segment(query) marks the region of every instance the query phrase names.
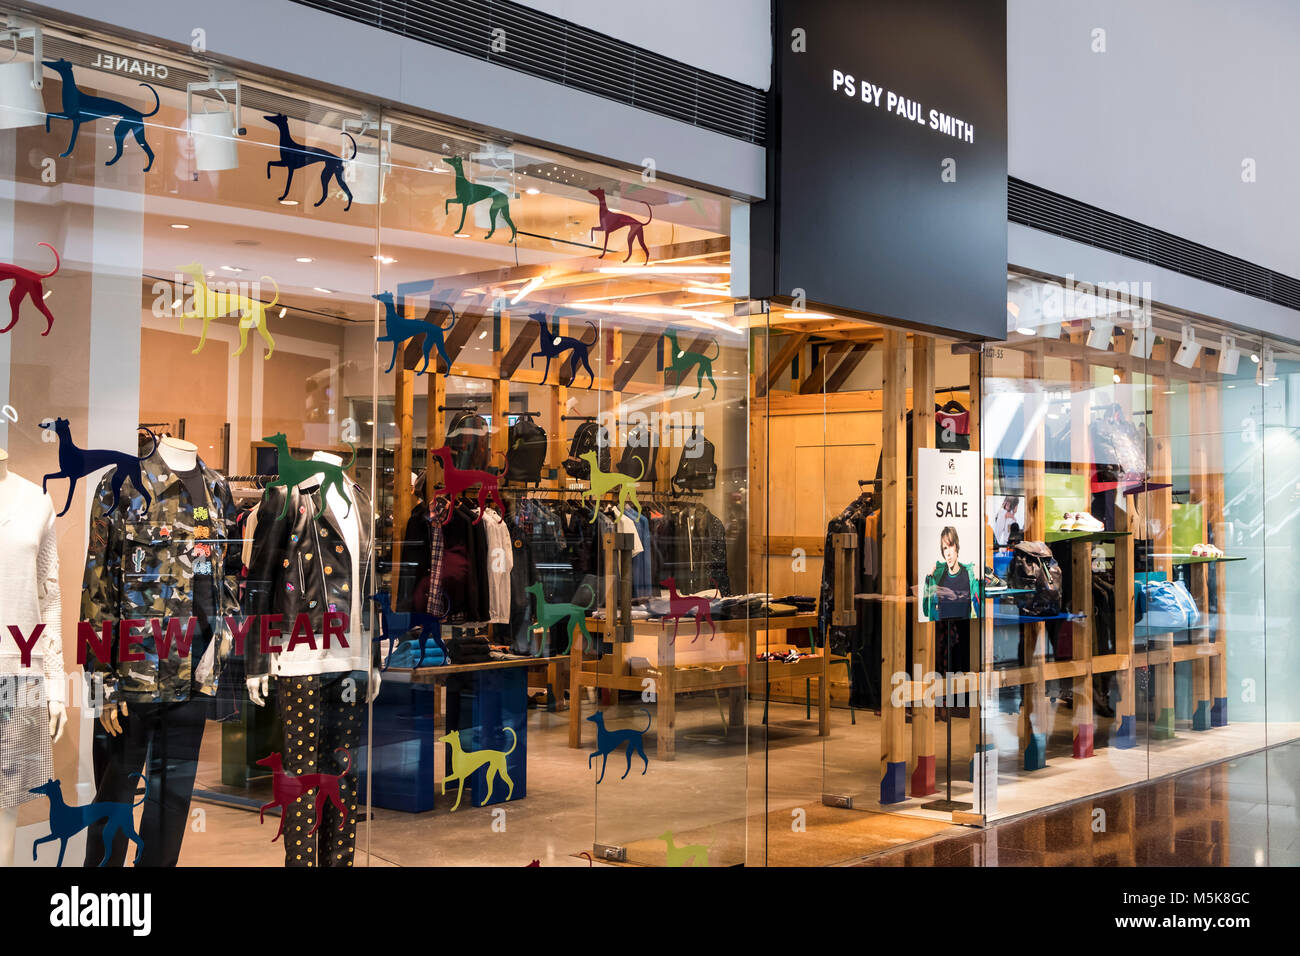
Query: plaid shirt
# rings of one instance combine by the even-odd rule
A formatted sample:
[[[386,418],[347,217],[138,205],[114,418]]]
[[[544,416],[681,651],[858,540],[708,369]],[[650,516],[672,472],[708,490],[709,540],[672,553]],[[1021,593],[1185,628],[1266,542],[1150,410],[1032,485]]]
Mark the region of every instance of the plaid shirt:
[[[445,499],[438,499],[428,517],[430,524],[430,569],[427,608],[427,612],[441,620],[445,616],[447,608],[446,596],[442,586],[442,570],[444,551],[444,539],[442,521],[445,516],[448,505]]]

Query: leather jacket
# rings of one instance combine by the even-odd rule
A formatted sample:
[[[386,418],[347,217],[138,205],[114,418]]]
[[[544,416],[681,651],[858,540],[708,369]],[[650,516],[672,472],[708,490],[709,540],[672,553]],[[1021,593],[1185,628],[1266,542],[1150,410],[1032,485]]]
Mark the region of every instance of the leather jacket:
[[[88,647],[85,669],[103,680],[106,702],[177,702],[191,699],[195,693],[212,694],[230,651],[230,635],[222,619],[238,610],[232,573],[238,570],[238,549],[233,543],[236,508],[224,479],[198,459],[206,501],[192,501],[182,482],[155,453],[141,461],[141,476],[153,501],[146,511],[144,498],[131,481],[124,483],[117,508],[113,508],[112,469],[101,478],[93,498],[80,615],[98,634],[105,623],[144,619],[147,625],[124,661],[118,641],[114,640],[109,659],[103,659]],[[210,611],[196,627],[189,655],[182,655],[174,642],[161,660],[150,629],[155,622],[163,629],[172,618],[183,631],[189,618]],[[207,592],[196,594],[196,573]]]
[[[355,587],[361,604],[363,627],[369,619],[372,553],[374,544],[373,510],[368,496],[353,482],[347,486],[358,520],[360,582],[352,581],[352,561],[345,536],[329,507],[323,504],[320,488],[305,492],[298,488],[269,487],[256,512],[244,605],[245,616],[259,616],[246,637],[245,652],[249,677],[270,673],[269,655],[261,651],[260,616],[282,614],[281,636],[269,642],[287,648],[297,615],[306,613],[318,641],[324,632],[326,611],[350,617]],[[289,499],[288,514],[279,518],[287,492]],[[351,634],[350,622],[344,633]]]

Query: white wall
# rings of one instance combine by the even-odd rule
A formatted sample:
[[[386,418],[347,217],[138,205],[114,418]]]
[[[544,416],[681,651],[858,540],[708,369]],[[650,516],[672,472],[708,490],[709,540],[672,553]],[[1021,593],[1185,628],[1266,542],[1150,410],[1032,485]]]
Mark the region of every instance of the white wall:
[[[1295,98],[1300,89],[1300,3],[1291,0],[1008,0],[1009,170],[1013,176],[1293,276],[1300,275],[1300,179],[1291,170],[1300,160],[1300,125]],[[1242,161],[1249,156],[1257,162],[1257,183],[1242,182]],[[1106,30],[1106,53],[1091,52],[1093,28]]]
[[[551,0],[515,0],[521,4],[710,72],[765,90],[770,87],[771,43],[771,0]]]

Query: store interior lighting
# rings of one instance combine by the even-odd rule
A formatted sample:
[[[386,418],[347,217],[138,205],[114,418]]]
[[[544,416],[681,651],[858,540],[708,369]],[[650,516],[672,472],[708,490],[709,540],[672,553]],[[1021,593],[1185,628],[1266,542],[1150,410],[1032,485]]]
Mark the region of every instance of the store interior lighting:
[[[1183,323],[1181,329],[1181,341],[1178,349],[1174,357],[1174,362],[1182,367],[1190,369],[1195,365],[1203,346],[1195,341],[1194,328],[1190,323]]]
[[[6,18],[5,37],[12,45],[13,58],[0,65],[0,129],[15,129],[41,125],[45,120],[46,115],[42,94],[43,81],[42,66],[42,36],[40,26],[15,18]],[[32,62],[17,61],[19,39],[32,39]]]
[[[1152,326],[1151,315],[1146,309],[1135,311],[1132,326],[1132,339],[1129,350],[1130,355],[1146,360],[1150,359],[1155,339],[1155,332]]]
[[[1267,387],[1272,382],[1277,380],[1276,371],[1276,363],[1272,348],[1265,346],[1262,352],[1262,359],[1256,369],[1256,382],[1262,387]]]
[[[208,81],[198,83],[188,83],[186,89],[187,128],[194,143],[195,155],[195,169],[200,172],[224,171],[239,168],[236,135],[243,136],[248,132],[242,125],[242,101],[239,81],[221,77],[216,70],[210,70]],[[221,99],[222,109],[209,111],[210,99],[204,99],[202,112],[195,113],[193,100],[196,93],[214,93]],[[233,113],[225,93],[234,93],[234,108]]]
[[[1226,335],[1221,336],[1218,365],[1219,374],[1232,376],[1236,375],[1241,354],[1236,345],[1235,337]]]
[[[1092,319],[1086,341],[1086,345],[1090,348],[1101,351],[1109,351],[1111,338],[1114,327],[1114,323],[1108,319],[1098,317]]]

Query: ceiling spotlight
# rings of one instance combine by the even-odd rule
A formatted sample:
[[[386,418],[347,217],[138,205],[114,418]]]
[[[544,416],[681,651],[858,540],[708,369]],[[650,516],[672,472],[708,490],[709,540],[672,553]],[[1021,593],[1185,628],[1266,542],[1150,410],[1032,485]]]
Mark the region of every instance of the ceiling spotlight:
[[[1101,351],[1109,351],[1114,323],[1107,319],[1098,317],[1091,320],[1091,326],[1086,339],[1086,345],[1090,348]]]
[[[1121,384],[1122,380],[1119,373],[1113,373],[1112,378],[1114,384]]]
[[[287,313],[287,307],[281,307],[279,311],[279,318],[284,318]]]
[[[397,261],[395,258],[378,254],[372,256],[372,260],[378,261],[382,264],[391,264]]]
[[[300,263],[310,263],[315,260],[311,257],[297,257],[296,261]]]
[[[1252,353],[1250,357],[1253,363],[1258,364],[1260,360],[1258,354]]]
[[[1236,346],[1236,341],[1234,336],[1221,335],[1218,365],[1218,374],[1233,376],[1237,374],[1238,365],[1241,353]]]
[[[1181,343],[1174,357],[1174,362],[1182,367],[1190,369],[1195,365],[1202,348],[1201,344],[1195,341],[1193,326],[1189,323],[1183,323],[1181,329]]]
[[[1129,350],[1130,355],[1146,360],[1150,359],[1155,337],[1150,313],[1144,308],[1134,313],[1131,332],[1132,338]]]
[[[171,223],[170,228],[181,230],[190,228],[189,224],[179,223]]]
[[[280,204],[288,206],[295,206],[299,204],[297,200],[289,199],[278,200]]]
[[[1039,335],[1043,338],[1057,339],[1061,336],[1062,323],[1058,308],[1051,311],[1059,314],[1050,314],[1043,284],[1023,277],[1017,277],[1008,283],[1007,302],[1008,328],[1027,336]]]
[[[326,288],[320,287],[313,287],[314,291],[316,291],[325,294],[333,294],[332,290]]]
[[[525,190],[526,195],[536,195],[540,193],[539,189],[535,187],[530,187]]]

